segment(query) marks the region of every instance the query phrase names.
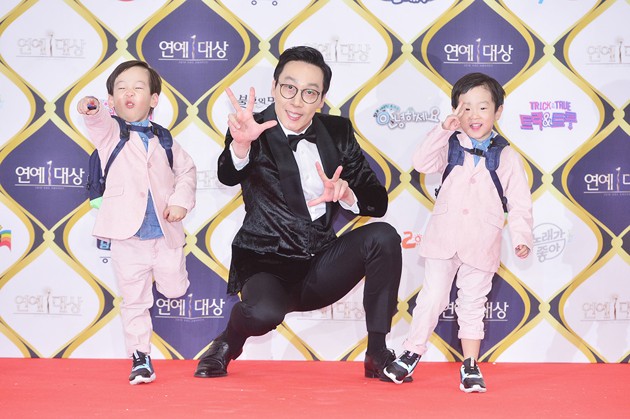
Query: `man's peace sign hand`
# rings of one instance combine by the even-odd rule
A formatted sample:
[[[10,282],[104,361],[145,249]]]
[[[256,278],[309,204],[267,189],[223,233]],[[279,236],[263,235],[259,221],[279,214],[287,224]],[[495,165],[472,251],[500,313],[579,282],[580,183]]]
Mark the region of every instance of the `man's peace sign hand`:
[[[330,180],[324,172],[320,163],[316,161],[316,168],[321,180],[322,180],[324,186],[324,190],[321,196],[308,202],[309,207],[325,202],[333,202],[342,201],[350,206],[354,205],[354,195],[346,180],[340,179],[340,175],[342,171],[342,166],[338,166],[338,167]]]

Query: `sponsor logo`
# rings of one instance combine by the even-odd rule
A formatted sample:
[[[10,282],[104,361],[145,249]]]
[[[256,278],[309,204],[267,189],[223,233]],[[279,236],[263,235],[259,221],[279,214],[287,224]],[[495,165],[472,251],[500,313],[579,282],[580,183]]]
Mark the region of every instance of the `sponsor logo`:
[[[382,126],[386,126],[390,129],[404,129],[408,123],[424,123],[428,122],[435,123],[439,123],[440,110],[436,107],[432,107],[426,111],[416,111],[411,106],[404,111],[401,111],[401,107],[394,104],[386,104],[381,106],[374,112],[373,116],[377,124]]]
[[[83,298],[79,296],[59,295],[55,295],[51,289],[46,289],[43,294],[35,295],[31,295],[27,294],[19,295],[14,298],[15,306],[15,310],[14,314],[50,315],[61,316],[76,316],[81,315],[81,306]]]
[[[260,2],[265,2],[270,3],[274,6],[277,6],[279,2],[276,0],[251,0],[251,4],[255,6],[256,5]]]
[[[412,249],[416,247],[420,244],[422,236],[420,233],[414,233],[411,231],[406,231],[403,233],[402,244],[402,248],[405,249]]]
[[[265,108],[270,104],[274,103],[274,98],[271,96],[263,97],[265,96],[256,96],[254,99],[254,110],[261,110]],[[239,96],[237,99],[239,106],[243,108],[246,108],[249,98],[249,94],[239,94]]]
[[[337,39],[328,43],[311,43],[306,45],[318,49],[322,54],[326,62],[330,63],[351,64],[365,64],[370,63],[370,57],[371,45],[366,43],[357,43],[345,42]]]
[[[84,52],[86,41],[80,38],[57,38],[54,33],[49,33],[45,36],[39,37],[19,38],[17,41],[17,57],[36,58],[75,59],[80,59],[84,58]]]
[[[586,301],[582,303],[582,310],[583,314],[582,321],[626,321],[630,320],[630,299],[620,297],[617,295],[613,295],[608,299],[596,301]]]
[[[161,61],[197,62],[220,61],[226,61],[230,44],[226,41],[216,40],[207,40],[197,39],[197,34],[192,34],[189,39],[183,40],[163,40],[159,42],[158,47],[161,55],[157,59]]]
[[[596,44],[587,46],[588,65],[617,65],[630,64],[630,45],[627,45],[622,38],[620,38],[605,44]]]
[[[224,313],[223,308],[226,301],[222,298],[195,298],[191,292],[186,296],[177,299],[165,298],[156,298],[155,304],[157,308],[156,317],[161,318],[184,319],[224,318]]]
[[[111,251],[111,241],[108,239],[101,239],[97,238],[96,241],[96,248],[101,251],[103,251],[103,254],[98,257],[101,259],[101,262],[106,264],[107,263],[111,260],[111,256],[109,252]]]
[[[630,194],[630,174],[623,171],[621,167],[617,167],[615,170],[608,173],[586,173],[584,176],[585,189],[583,191],[584,194],[603,194],[607,196],[622,195],[626,195]]]
[[[485,305],[485,314],[484,321],[505,322],[509,321],[508,315],[508,309],[510,306],[507,301],[487,301]],[[452,322],[457,320],[455,309],[456,305],[452,300],[441,314],[438,321],[443,321]]]
[[[534,250],[539,262],[544,262],[555,258],[562,254],[567,242],[567,238],[568,234],[555,224],[549,223],[545,223],[538,225],[533,229],[534,241]]]
[[[577,124],[577,113],[571,110],[571,101],[559,100],[553,101],[529,101],[531,112],[528,114],[520,114],[521,130],[533,130],[536,125],[541,132],[545,128],[564,128],[573,129],[573,124]]]
[[[197,191],[203,190],[220,189],[225,189],[229,188],[218,180],[217,170],[210,169],[208,170],[201,170],[197,171]]]
[[[444,46],[445,59],[444,64],[462,64],[466,65],[475,64],[512,64],[512,54],[514,51],[514,46],[511,44],[485,43],[481,38],[477,38],[474,43],[464,44],[455,44],[449,43]]]
[[[11,250],[11,246],[12,236],[11,230],[3,229],[3,225],[0,225],[0,247],[6,247],[10,250]]]
[[[14,186],[25,187],[35,187],[38,189],[53,189],[76,188],[84,188],[84,177],[85,171],[83,168],[71,167],[58,167],[53,164],[53,161],[49,161],[43,166],[18,166],[15,170],[15,174],[17,178]]]
[[[390,2],[395,5],[401,4],[404,3],[411,3],[415,4],[420,3],[425,4],[435,0],[384,0],[382,1]]]
[[[307,312],[297,312],[292,315],[299,320],[320,320],[343,321],[361,321],[365,320],[365,311],[361,301],[352,301],[339,301],[329,306],[320,309]]]

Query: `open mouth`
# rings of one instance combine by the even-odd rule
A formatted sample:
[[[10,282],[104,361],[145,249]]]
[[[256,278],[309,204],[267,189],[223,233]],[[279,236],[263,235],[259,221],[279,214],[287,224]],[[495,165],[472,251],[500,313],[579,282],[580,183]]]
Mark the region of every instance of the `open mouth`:
[[[286,111],[286,113],[289,119],[293,121],[296,121],[300,119],[302,115],[298,113],[294,113],[289,111]]]

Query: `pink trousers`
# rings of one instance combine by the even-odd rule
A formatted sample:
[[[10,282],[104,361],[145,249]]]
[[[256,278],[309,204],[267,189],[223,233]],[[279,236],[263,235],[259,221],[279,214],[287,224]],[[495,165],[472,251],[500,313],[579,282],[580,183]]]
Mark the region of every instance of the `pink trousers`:
[[[480,270],[463,263],[456,255],[449,259],[425,259],[425,278],[423,286],[416,300],[416,305],[412,313],[412,323],[406,339],[403,344],[403,349],[422,355],[427,351],[427,344],[431,335],[438,324],[439,316],[448,307],[450,292],[455,275],[457,274],[456,285],[458,289],[455,309],[459,326],[458,337],[462,339],[482,340],[484,336],[484,326],[483,319],[485,315],[487,296],[491,289],[494,273]]]
[[[157,290],[167,298],[176,298],[184,295],[189,285],[188,274],[186,268],[183,247],[172,249],[167,247],[165,238],[143,240],[134,237],[124,240],[111,240],[111,257],[118,286],[118,291],[122,299],[120,310],[122,321],[127,355],[130,356],[136,349],[145,353],[150,353],[151,347],[150,342],[152,331],[152,322],[149,310],[153,304],[152,284],[154,279]]]

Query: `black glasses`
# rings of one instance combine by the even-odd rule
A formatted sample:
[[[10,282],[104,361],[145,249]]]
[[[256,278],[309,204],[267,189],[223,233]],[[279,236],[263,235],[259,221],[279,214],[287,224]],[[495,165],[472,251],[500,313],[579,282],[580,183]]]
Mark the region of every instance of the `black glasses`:
[[[298,91],[300,91],[302,100],[308,104],[316,103],[321,93],[316,90],[312,89],[302,89],[301,92],[296,86],[289,84],[279,84],[280,88],[280,93],[284,99],[293,99],[297,95]]]

